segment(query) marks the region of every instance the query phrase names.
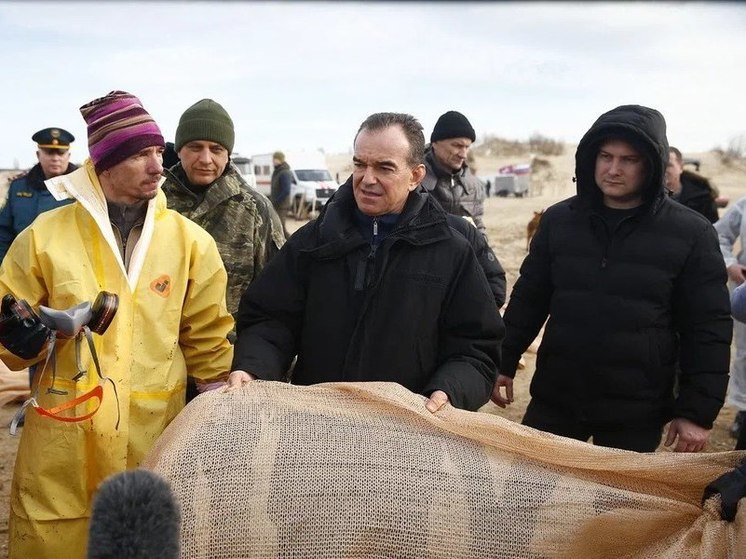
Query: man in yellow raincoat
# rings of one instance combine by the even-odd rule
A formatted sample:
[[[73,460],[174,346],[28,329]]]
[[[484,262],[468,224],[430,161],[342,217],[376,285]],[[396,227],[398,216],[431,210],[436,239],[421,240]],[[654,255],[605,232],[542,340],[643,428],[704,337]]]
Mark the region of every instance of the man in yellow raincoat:
[[[56,198],[73,197],[77,202],[43,214],[12,243],[0,272],[0,298],[9,293],[36,309],[41,305],[61,310],[94,299],[101,290],[117,294],[120,302],[112,323],[102,336],[93,336],[103,375],[115,381],[117,392],[106,382],[100,408],[90,419],[67,423],[37,413],[38,409],[28,408],[14,472],[10,503],[9,550],[10,558],[84,558],[92,498],[101,481],[113,473],[138,466],[151,445],[184,406],[187,375],[205,384],[226,378],[233,352],[226,336],[234,325],[225,303],[227,276],[213,240],[202,228],[168,208],[160,188],[164,142],[160,130],[135,96],[118,90],[80,107],[88,128],[90,158],[74,173],[48,180],[47,186]],[[89,372],[74,383],[76,368],[75,342],[69,339],[58,341],[55,388],[68,394],[47,393],[53,375],[42,371],[46,350],[26,361],[0,347],[0,358],[15,369],[39,363],[34,383],[39,385],[38,404],[47,410],[89,392],[100,383],[88,350],[82,352],[82,365]],[[98,400],[93,398],[74,407],[70,414],[81,417],[95,410]]]

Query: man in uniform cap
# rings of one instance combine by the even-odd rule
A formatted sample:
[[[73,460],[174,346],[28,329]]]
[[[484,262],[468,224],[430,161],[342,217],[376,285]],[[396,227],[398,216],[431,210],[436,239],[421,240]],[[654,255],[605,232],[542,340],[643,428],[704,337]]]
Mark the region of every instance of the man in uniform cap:
[[[19,233],[35,220],[38,214],[71,202],[71,200],[57,201],[44,185],[44,180],[72,172],[78,167],[70,163],[70,145],[74,140],[74,136],[64,129],[53,127],[37,131],[32,137],[38,148],[36,153],[38,161],[29,171],[13,179],[9,185],[7,201],[0,212],[0,263],[4,258],[10,245]]]

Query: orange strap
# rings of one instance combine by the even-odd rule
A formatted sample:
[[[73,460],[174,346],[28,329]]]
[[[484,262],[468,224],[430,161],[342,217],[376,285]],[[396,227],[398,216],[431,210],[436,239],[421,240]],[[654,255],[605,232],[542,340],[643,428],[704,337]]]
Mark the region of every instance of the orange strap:
[[[66,422],[78,422],[86,420],[90,418],[97,412],[101,405],[103,396],[103,383],[101,383],[90,391],[74,399],[48,410],[38,405],[35,400],[31,403],[36,412],[43,416],[51,417],[51,418]],[[87,414],[80,416],[66,417],[58,415],[60,413],[76,406],[94,397],[98,398],[98,404],[94,410]]]

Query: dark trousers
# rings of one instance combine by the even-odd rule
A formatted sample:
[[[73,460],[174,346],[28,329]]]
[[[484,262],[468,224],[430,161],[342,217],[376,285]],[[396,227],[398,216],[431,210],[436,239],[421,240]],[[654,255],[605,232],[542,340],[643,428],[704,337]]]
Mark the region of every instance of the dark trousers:
[[[621,422],[617,425],[599,425],[577,420],[564,411],[550,406],[533,399],[529,403],[521,424],[547,432],[586,442],[592,437],[595,445],[641,452],[653,452],[660,444],[663,426],[658,423],[640,423],[630,424]]]

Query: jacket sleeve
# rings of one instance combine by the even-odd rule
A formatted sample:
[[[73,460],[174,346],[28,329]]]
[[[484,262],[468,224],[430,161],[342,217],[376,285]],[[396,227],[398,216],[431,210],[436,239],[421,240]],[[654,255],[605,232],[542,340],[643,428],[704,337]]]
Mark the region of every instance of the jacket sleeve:
[[[29,228],[20,233],[6,254],[0,269],[0,299],[7,294],[11,294],[18,300],[25,299],[33,309],[38,309],[39,305],[47,305],[49,288],[43,274],[41,266],[38,260],[32,230]],[[21,370],[42,360],[46,355],[46,348],[35,358],[30,360],[24,360],[10,352],[0,345],[0,359],[12,370]]]
[[[267,265],[262,273],[250,286],[240,299],[236,328],[237,334],[232,370],[245,370],[264,380],[280,380],[284,378],[296,353],[296,342],[299,338],[306,296],[304,284],[300,278],[301,273],[296,245],[292,240],[285,243],[278,253]],[[302,230],[293,235],[293,239],[302,234]]]
[[[279,174],[278,180],[279,186],[276,194],[276,198],[271,201],[275,204],[278,204],[287,198],[291,194],[292,184],[292,177],[290,171],[284,171]]]
[[[440,335],[438,351],[438,367],[423,390],[424,395],[436,390],[443,390],[449,397],[451,404],[458,408],[475,411],[487,402],[494,384],[500,359],[500,343],[504,336],[505,330],[502,318],[493,303],[492,295],[472,251],[468,251],[455,279],[440,318]]]
[[[471,213],[475,224],[478,230],[482,235],[486,242],[488,241],[487,232],[483,221],[484,209],[484,188],[480,180],[479,182],[477,190],[477,194],[473,204],[473,210]]]
[[[461,217],[455,216],[448,214],[447,219],[450,225],[466,238],[469,243],[472,247],[479,263],[484,272],[491,291],[493,295],[497,308],[501,308],[504,304],[506,300],[507,289],[505,272],[499,261],[483,235],[473,226]]]
[[[733,318],[741,322],[746,323],[746,283],[742,283],[733,290],[731,297],[731,310]]]
[[[179,339],[179,343],[185,358],[188,374],[200,382],[208,383],[227,378],[234,350],[227,337],[234,325],[232,316],[228,312],[226,305],[227,276],[214,241],[210,238],[206,244],[194,242],[189,269],[189,283],[182,309]]]
[[[746,204],[746,197],[741,199],[734,205],[726,211],[724,215],[714,224],[718,237],[719,245],[721,253],[727,267],[737,263],[737,259],[733,252],[734,246],[740,234],[743,215],[744,204]]]
[[[537,231],[531,243],[529,252],[521,265],[519,277],[513,289],[504,315],[506,330],[506,335],[503,345],[500,373],[511,378],[515,376],[519,359],[536,337],[548,316],[553,292],[553,285],[551,275],[551,258],[549,246],[552,216],[551,207],[542,218]]]
[[[269,201],[262,203],[258,199],[256,205],[258,214],[254,221],[256,225],[253,233],[254,255],[254,278],[258,277],[260,273],[271,259],[278,253],[285,240],[283,229],[277,212]]]
[[[4,260],[9,248],[15,237],[15,230],[13,226],[12,201],[12,186],[8,191],[8,197],[0,212],[0,264]]]
[[[708,198],[706,207],[704,209],[703,214],[710,222],[714,224],[718,221],[719,217],[717,206],[714,199],[712,197]]]
[[[674,416],[688,419],[705,428],[711,428],[723,404],[727,386],[733,323],[730,312],[730,300],[727,288],[727,275],[719,249],[716,232],[707,224],[702,230],[693,247],[682,271],[675,283],[672,303],[675,327],[680,337],[679,363],[680,367],[679,390],[674,406]]]

